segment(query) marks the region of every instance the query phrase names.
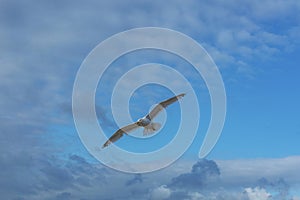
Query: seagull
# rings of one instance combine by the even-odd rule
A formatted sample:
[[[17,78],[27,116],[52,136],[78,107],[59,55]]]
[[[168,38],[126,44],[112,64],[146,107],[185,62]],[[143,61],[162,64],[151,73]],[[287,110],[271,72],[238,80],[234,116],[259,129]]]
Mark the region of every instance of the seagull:
[[[171,104],[177,101],[186,95],[183,93],[178,95],[161,102],[154,107],[146,116],[140,119],[136,122],[123,127],[118,130],[103,144],[102,148],[106,147],[112,143],[120,139],[124,134],[128,135],[128,133],[140,127],[144,127],[143,134],[144,135],[148,135],[153,133],[161,127],[161,124],[152,122],[153,119],[165,108]]]

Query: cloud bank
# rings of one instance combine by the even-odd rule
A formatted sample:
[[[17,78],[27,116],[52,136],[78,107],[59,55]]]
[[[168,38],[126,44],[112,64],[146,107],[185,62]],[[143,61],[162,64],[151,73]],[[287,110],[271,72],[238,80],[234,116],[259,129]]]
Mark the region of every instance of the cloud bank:
[[[237,200],[286,200],[298,199],[299,195],[292,192],[299,190],[300,177],[298,173],[293,174],[294,178],[290,177],[290,169],[299,169],[297,164],[292,165],[286,170],[282,170],[280,174],[270,167],[285,162],[285,159],[269,159],[264,160],[264,167],[270,169],[270,174],[266,176],[260,168],[260,160],[250,160],[253,164],[247,169],[240,170],[239,166],[242,166],[244,161],[232,160],[234,161],[226,161],[200,160],[191,166],[191,162],[182,161],[162,170],[146,174],[131,174],[121,173],[107,168],[97,163],[90,163],[83,158],[77,155],[71,155],[66,159],[62,160],[52,157],[43,157],[34,161],[29,158],[18,159],[19,166],[13,167],[9,165],[1,170],[1,194],[4,199],[118,199],[193,199],[208,200],[212,199]],[[227,175],[223,176],[222,171],[228,167],[228,165],[234,162],[236,167],[231,168],[230,173],[227,168]],[[288,159],[300,162],[300,157],[293,157]],[[236,172],[245,174],[238,179],[236,179]],[[31,165],[30,170],[25,171],[24,164]],[[1,165],[4,166],[5,159],[1,159]],[[18,173],[11,174],[10,171],[16,172],[18,169]]]

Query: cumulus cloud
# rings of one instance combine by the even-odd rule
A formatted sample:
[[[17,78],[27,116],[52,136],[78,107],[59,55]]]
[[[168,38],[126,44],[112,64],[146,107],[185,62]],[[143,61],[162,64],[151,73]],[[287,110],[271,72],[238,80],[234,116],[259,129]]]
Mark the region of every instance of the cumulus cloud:
[[[289,198],[289,192],[290,186],[282,177],[272,181],[270,181],[264,177],[258,180],[258,186],[262,188],[266,188],[266,189],[274,191],[273,198],[274,199],[285,199]]]
[[[254,188],[246,188],[245,191],[249,198],[249,200],[267,200],[271,198],[271,194],[266,191],[265,189],[256,187]]]
[[[205,196],[198,192],[189,192],[188,194],[189,198],[187,199],[192,200],[201,200],[202,198],[202,200],[206,197]]]
[[[135,174],[134,177],[126,182],[126,186],[134,185],[135,184],[142,183],[143,182],[142,175],[140,174]]]
[[[169,198],[171,194],[171,190],[169,188],[168,189],[166,185],[163,185],[159,187],[154,189],[151,194],[151,199],[154,200],[162,200],[167,199]]]
[[[178,176],[172,179],[172,182],[168,185],[171,187],[179,188],[183,189],[186,188],[191,188],[200,189],[204,187],[211,182],[215,181],[219,176],[220,175],[220,171],[216,163],[212,160],[201,159],[203,160],[199,160],[196,164],[194,164],[190,173],[185,173]]]

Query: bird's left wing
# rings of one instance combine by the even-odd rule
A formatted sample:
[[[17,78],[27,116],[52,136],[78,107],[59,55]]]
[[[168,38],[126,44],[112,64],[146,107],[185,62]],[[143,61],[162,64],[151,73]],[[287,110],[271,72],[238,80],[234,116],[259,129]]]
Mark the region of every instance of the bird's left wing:
[[[108,146],[110,144],[116,141],[122,137],[124,133],[126,134],[135,129],[139,127],[137,124],[138,123],[134,123],[132,124],[131,124],[121,128],[114,133],[103,145],[102,148],[104,148]]]
[[[157,116],[158,113],[171,104],[177,101],[181,98],[185,96],[185,93],[183,93],[168,99],[162,102],[161,102],[152,109],[151,112],[145,117],[151,120],[156,116]]]

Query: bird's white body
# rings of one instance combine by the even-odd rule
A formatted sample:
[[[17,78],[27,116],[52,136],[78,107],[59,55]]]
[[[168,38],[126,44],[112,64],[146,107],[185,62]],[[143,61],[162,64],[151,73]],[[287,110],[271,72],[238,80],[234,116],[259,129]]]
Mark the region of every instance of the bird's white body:
[[[152,120],[148,118],[147,117],[146,115],[145,117],[138,120],[137,123],[138,126],[144,127],[143,134],[144,135],[148,135],[152,134],[156,131],[160,129],[161,125],[162,124],[158,123],[152,122]]]
[[[144,128],[143,133],[144,137],[146,135],[150,135],[152,134],[161,128],[161,124],[159,123],[151,122],[146,126]]]

